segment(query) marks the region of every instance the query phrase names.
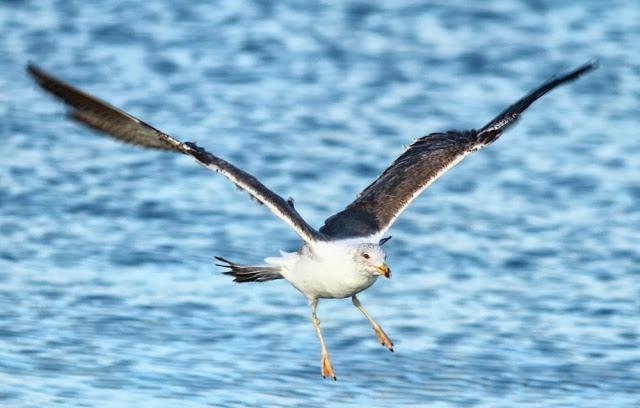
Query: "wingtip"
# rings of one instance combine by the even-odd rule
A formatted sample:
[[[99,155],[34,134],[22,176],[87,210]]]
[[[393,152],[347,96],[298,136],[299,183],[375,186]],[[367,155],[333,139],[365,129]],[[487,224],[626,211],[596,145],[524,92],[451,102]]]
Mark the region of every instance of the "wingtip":
[[[214,256],[214,259],[219,260],[217,261],[223,262],[229,265],[233,264],[234,263],[230,261],[221,256]]]
[[[596,69],[599,67],[599,61],[594,58],[582,64],[571,70],[553,77],[549,82],[554,84],[548,91],[554,88],[558,85],[575,80],[587,73]]]
[[[595,58],[594,58],[590,60],[581,65],[574,70],[571,76],[572,78],[576,78],[588,72],[599,68],[600,64],[599,60]]]
[[[26,71],[31,75],[33,76],[37,76],[38,74],[42,72],[42,71],[36,64],[31,61],[27,61],[27,63],[25,66]]]
[[[28,61],[25,67],[25,69],[30,76],[39,84],[45,83],[50,76],[42,69],[37,65],[31,61]]]
[[[484,145],[491,143],[499,137],[501,133],[516,122],[521,114],[533,103],[547,93],[561,85],[575,80],[586,73],[598,68],[599,64],[597,59],[594,58],[571,70],[553,77],[508,107],[485,126],[478,131],[478,140]]]
[[[599,59],[594,57],[595,58],[592,58],[583,65],[587,65],[591,67],[591,69],[596,69],[600,67],[600,61]]]
[[[28,74],[32,76],[36,76],[37,72],[38,72],[38,68],[35,64],[30,61],[29,60],[25,66],[25,69]]]
[[[594,58],[587,62],[587,65],[588,63],[590,67],[589,70],[596,70],[600,68],[601,64],[600,60],[596,58]]]

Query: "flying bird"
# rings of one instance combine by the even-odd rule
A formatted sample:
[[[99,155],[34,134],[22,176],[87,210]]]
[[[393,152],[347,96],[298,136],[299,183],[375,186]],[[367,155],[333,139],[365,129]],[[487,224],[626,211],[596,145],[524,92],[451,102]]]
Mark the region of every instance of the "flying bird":
[[[400,214],[419,194],[439,177],[469,154],[482,148],[498,139],[534,101],[558,86],[575,79],[596,67],[595,63],[589,62],[567,73],[549,80],[507,108],[479,130],[437,132],[418,138],[374,181],[357,195],[356,199],[341,211],[329,217],[318,231],[309,225],[296,209],[292,199],[285,199],[269,189],[256,178],[234,165],[191,142],[183,142],[161,131],[125,112],[58,79],[32,64],[27,65],[27,71],[43,89],[58,98],[69,107],[68,117],[123,142],[145,147],[176,152],[192,157],[199,164],[224,176],[286,223],[303,242],[296,252],[281,252],[280,256],[266,258],[263,265],[238,264],[221,257],[216,257],[225,270],[238,283],[267,281],[285,279],[306,297],[311,310],[311,321],[319,339],[321,355],[321,376],[336,379],[322,335],[316,309],[319,299],[351,298],[353,304],[370,323],[379,342],[393,352],[393,342],[360,303],[357,294],[373,285],[381,275],[388,279],[391,275],[382,246],[389,238],[383,236]]]

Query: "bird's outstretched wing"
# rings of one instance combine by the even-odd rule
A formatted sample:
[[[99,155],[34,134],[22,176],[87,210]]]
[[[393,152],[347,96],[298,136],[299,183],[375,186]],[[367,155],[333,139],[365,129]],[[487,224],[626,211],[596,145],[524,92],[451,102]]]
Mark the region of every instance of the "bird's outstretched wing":
[[[71,118],[107,135],[124,142],[145,147],[179,152],[190,156],[207,168],[223,175],[233,182],[237,187],[246,191],[253,198],[270,209],[277,216],[287,224],[307,243],[323,240],[324,236],[307,224],[290,203],[266,187],[254,177],[228,162],[210,153],[193,143],[184,143],[158,130],[144,122],[113,106],[77,89],[54,77],[32,64],[28,64],[27,70],[42,88],[60,99],[71,108],[68,114]]]
[[[596,63],[587,63],[570,72],[550,80],[510,106],[480,130],[458,131],[450,131],[442,133],[433,133],[418,139],[399,157],[371,184],[362,191],[353,202],[344,209],[326,220],[320,232],[336,239],[383,234],[413,199],[445,172],[458,163],[467,155],[493,142],[519,118],[520,114],[536,100],[559,85],[574,80],[583,74],[596,67]]]

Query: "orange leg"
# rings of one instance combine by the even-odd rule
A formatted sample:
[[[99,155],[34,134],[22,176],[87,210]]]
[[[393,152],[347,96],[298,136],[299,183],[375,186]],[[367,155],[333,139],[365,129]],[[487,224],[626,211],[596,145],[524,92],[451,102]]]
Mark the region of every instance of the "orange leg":
[[[309,301],[311,309],[311,317],[312,323],[315,329],[320,343],[321,349],[321,374],[323,378],[330,377],[335,381],[336,377],[331,365],[329,358],[329,356],[324,343],[320,328],[320,323],[316,315],[317,298]]]
[[[360,303],[355,294],[352,297],[352,302],[356,308],[358,308],[371,324],[374,331],[379,342],[393,353],[393,344],[389,338],[383,330],[373,318],[371,317]]]

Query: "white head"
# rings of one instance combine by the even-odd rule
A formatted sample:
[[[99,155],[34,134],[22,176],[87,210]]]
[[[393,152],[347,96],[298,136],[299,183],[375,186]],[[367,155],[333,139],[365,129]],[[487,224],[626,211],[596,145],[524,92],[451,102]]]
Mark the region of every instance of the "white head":
[[[391,272],[385,261],[387,257],[381,247],[390,237],[381,240],[377,243],[373,243],[370,239],[365,240],[361,238],[327,241],[321,241],[314,244],[312,252],[321,259],[323,263],[329,267],[335,268],[337,270],[347,266],[345,262],[347,258],[353,262],[348,266],[353,266],[358,272],[373,277],[381,275],[390,278]]]
[[[379,244],[367,243],[361,243],[353,246],[353,259],[359,267],[360,270],[373,276],[381,275],[390,278],[391,272],[385,261],[386,259],[386,255]]]

